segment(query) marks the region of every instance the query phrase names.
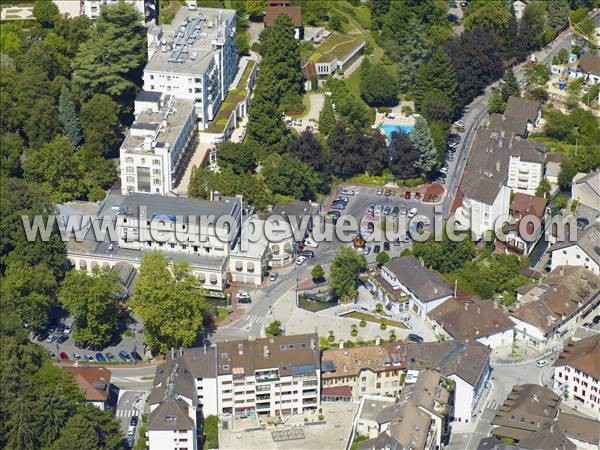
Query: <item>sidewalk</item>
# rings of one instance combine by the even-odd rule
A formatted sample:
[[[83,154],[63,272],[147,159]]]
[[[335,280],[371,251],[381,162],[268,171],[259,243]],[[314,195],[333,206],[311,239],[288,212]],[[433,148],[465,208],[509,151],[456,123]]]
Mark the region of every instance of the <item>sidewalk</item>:
[[[528,364],[543,358],[549,357],[560,352],[562,347],[558,346],[554,346],[552,349],[542,352],[536,350],[521,343],[516,349],[516,353],[521,356],[519,358],[515,358],[512,356],[513,348],[512,344],[494,349],[491,355],[491,360],[492,364],[508,364],[515,365]]]

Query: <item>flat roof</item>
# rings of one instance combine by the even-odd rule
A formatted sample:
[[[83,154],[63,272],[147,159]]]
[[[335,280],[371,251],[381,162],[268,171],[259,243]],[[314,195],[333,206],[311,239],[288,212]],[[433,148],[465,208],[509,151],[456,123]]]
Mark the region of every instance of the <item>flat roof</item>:
[[[153,31],[160,38],[151,46],[156,50],[145,67],[145,71],[183,73],[195,75],[200,75],[205,71],[215,52],[214,41],[223,42],[226,38],[223,23],[235,20],[236,11],[231,9],[203,8],[190,9],[181,6],[171,24],[160,26],[159,30]],[[199,19],[200,28],[196,27],[196,38],[186,41],[187,57],[180,62],[171,62],[174,55],[176,39],[181,39],[177,34],[183,32],[182,26],[190,19]],[[160,47],[163,40],[172,46],[170,50],[162,51]]]
[[[186,217],[190,215],[213,215],[217,218],[224,215],[238,216],[241,212],[241,200],[237,198],[225,197],[220,201],[211,202],[206,200],[158,195],[154,194],[133,193],[124,197],[120,207],[119,214],[133,216],[139,216],[139,207],[146,206],[147,217],[180,215]]]
[[[313,63],[323,63],[330,62],[336,59],[341,60],[345,59],[350,53],[360,45],[364,44],[364,40],[358,37],[345,35],[335,32],[334,32],[318,46],[315,49],[309,61]]]

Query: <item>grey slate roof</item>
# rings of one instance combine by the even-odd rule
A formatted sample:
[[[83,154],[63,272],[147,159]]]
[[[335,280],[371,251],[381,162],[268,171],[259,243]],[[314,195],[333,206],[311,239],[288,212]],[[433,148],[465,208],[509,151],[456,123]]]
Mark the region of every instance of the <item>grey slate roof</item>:
[[[452,290],[441,278],[438,273],[422,266],[418,260],[412,256],[403,256],[398,258],[395,258],[386,263],[384,267],[391,271],[400,281],[404,285],[422,302],[426,303],[447,296],[452,295]]]
[[[159,101],[162,95],[162,93],[157,91],[149,91],[141,90],[137,93],[136,100],[137,101],[147,102],[151,102],[155,103]]]
[[[549,249],[550,252],[570,247],[574,245],[578,245],[590,258],[598,264],[600,264],[600,224],[596,223],[583,230],[578,232],[578,237],[577,241],[572,241],[566,240],[563,242],[559,242]]]
[[[150,220],[154,215],[180,215],[186,217],[189,215],[215,215],[217,218],[224,215],[230,215],[234,216],[239,215],[241,208],[241,200],[234,198],[226,198],[222,201],[216,202],[210,202],[205,200],[140,193],[134,193],[124,197],[120,207],[120,213],[138,216],[140,206],[146,206],[147,216]]]
[[[539,102],[511,96],[508,100],[504,115],[507,117],[517,117],[524,118],[534,124],[542,105]]]

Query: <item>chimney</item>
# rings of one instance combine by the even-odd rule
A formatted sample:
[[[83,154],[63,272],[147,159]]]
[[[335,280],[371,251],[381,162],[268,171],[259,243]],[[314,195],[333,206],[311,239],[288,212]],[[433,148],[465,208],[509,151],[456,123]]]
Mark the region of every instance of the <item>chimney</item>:
[[[501,161],[497,161],[496,164],[496,171],[498,171],[499,172],[501,167],[500,162]]]

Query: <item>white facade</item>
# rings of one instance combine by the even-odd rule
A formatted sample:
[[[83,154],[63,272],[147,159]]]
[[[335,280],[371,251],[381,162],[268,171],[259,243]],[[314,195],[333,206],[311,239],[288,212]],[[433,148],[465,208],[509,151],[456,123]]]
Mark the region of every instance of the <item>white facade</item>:
[[[514,330],[513,328],[500,332],[477,338],[476,341],[493,349],[506,346],[512,344],[513,340]]]
[[[100,14],[100,6],[113,4],[118,2],[118,0],[52,0],[58,7],[61,14],[68,14],[72,17],[76,17],[81,15],[85,15],[91,19],[96,19]],[[147,12],[147,8],[154,12],[156,7],[154,0],[124,0],[125,3],[131,4],[145,17]]]
[[[551,271],[561,266],[583,266],[595,274],[600,276],[600,265],[576,243],[570,246],[552,251],[551,264]]]
[[[509,164],[507,185],[514,191],[534,195],[536,190],[540,183],[543,177],[543,164],[541,163],[525,161],[518,155],[511,155],[509,159]]]
[[[482,371],[478,380],[474,386],[457,375],[453,374],[447,377],[455,382],[454,407],[453,415],[456,421],[470,423],[478,410],[478,404],[482,399],[482,395],[485,391],[485,387],[490,376],[491,370],[488,362],[487,367]]]
[[[494,230],[501,226],[501,223],[496,224],[496,219],[500,217],[508,214],[510,202],[510,188],[507,186],[501,186],[492,204],[489,204],[472,198],[464,197],[462,204],[456,211],[455,216],[458,223],[465,229],[470,229],[480,240],[486,232]]]
[[[196,434],[191,430],[149,430],[148,433],[148,443],[147,443],[149,450],[164,450],[185,449],[192,450],[197,448],[196,441]]]
[[[201,129],[206,128],[213,119],[226,95],[229,88],[237,72],[238,58],[235,46],[235,10],[189,7],[181,7],[171,25],[155,26],[150,28],[148,34],[148,61],[143,74],[144,90],[160,92],[193,101]]]
[[[590,409],[600,413],[600,380],[597,379],[577,369],[565,364],[565,366],[559,366],[554,368],[554,390],[566,395],[567,399],[572,400],[574,405],[581,404]]]
[[[190,100],[176,100],[173,96],[162,96],[156,103],[135,101],[136,118],[120,148],[121,191],[124,195],[139,192],[166,195],[173,191],[184,172],[196,144],[196,116]]]

